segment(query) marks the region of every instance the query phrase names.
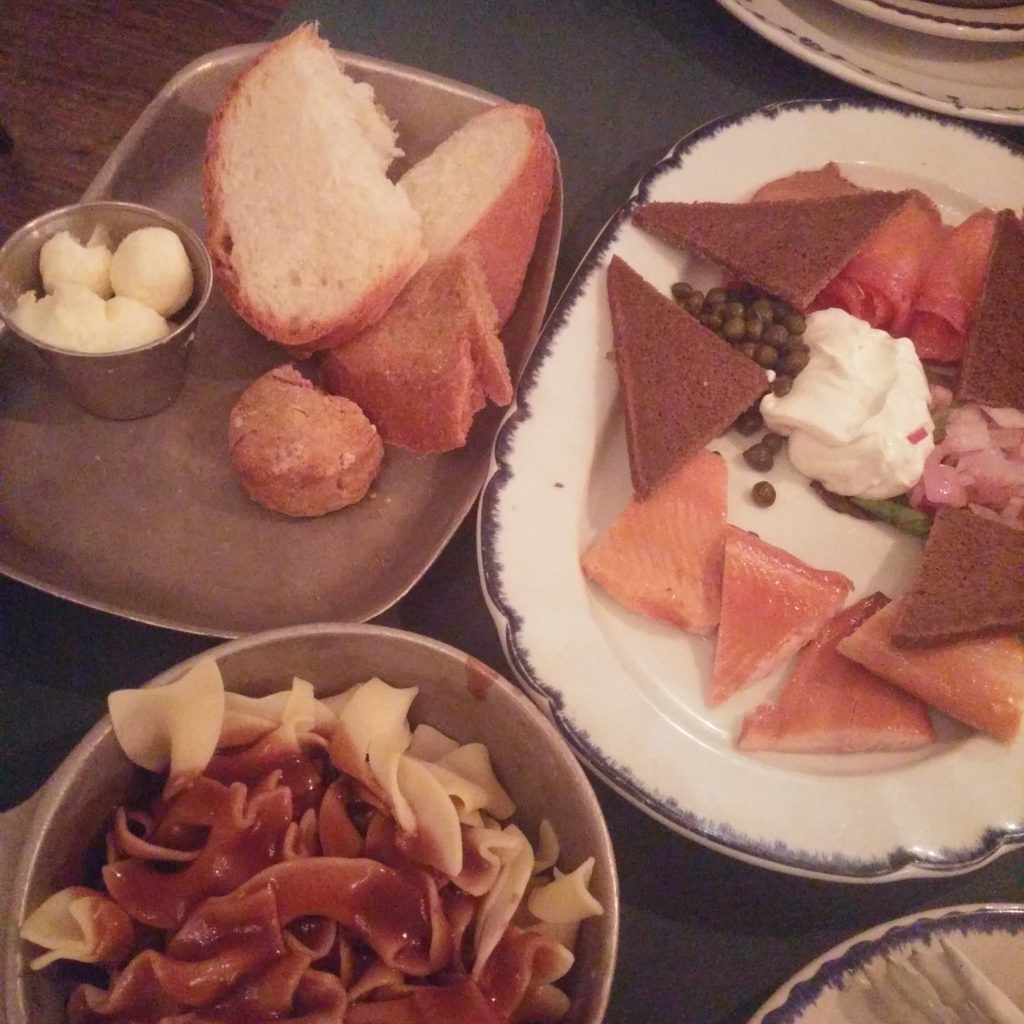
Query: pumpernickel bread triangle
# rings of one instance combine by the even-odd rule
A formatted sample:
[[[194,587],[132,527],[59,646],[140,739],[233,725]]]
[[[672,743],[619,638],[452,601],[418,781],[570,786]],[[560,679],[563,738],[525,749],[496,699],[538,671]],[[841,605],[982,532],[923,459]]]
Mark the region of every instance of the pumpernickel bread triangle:
[[[963,509],[946,506],[937,512],[915,577],[894,624],[893,643],[900,648],[927,647],[1024,630],[1024,531]]]
[[[722,432],[768,388],[766,372],[752,360],[731,348],[728,344],[648,283],[620,257],[614,256],[609,266],[607,281],[617,369],[625,403],[627,441],[633,487],[638,497],[645,497],[680,464]]]
[[[843,268],[875,232],[908,202],[913,192],[864,191],[852,195],[818,198],[742,203],[702,202],[654,202],[639,206],[633,213],[634,223],[672,245],[695,252],[731,271],[745,282],[804,309]]]
[[[971,321],[957,389],[957,399],[991,406],[1024,409],[1024,254],[1024,224],[1008,209],[997,214],[986,279]]]

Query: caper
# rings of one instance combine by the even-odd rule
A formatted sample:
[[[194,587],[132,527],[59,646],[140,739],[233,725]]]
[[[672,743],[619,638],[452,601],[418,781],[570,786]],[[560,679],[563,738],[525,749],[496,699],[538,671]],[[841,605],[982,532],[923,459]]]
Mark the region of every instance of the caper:
[[[705,298],[706,303],[710,305],[720,305],[726,303],[729,297],[727,291],[723,288],[717,287],[709,290]]]
[[[777,397],[783,397],[791,391],[793,384],[793,378],[784,374],[777,374],[772,382],[771,387],[772,393]]]
[[[745,335],[746,339],[754,342],[760,342],[762,339],[764,327],[763,321],[756,317],[748,317],[745,321]]]
[[[725,303],[723,310],[726,319],[730,319],[734,317],[742,318],[745,313],[745,309],[742,303],[734,300]]]
[[[769,344],[761,344],[755,349],[754,359],[759,365],[766,369],[772,369],[777,364],[779,356],[777,350]]]
[[[699,315],[703,308],[704,302],[704,295],[698,290],[692,290],[686,297],[684,303],[685,307],[691,314],[695,316]]]
[[[703,325],[716,332],[721,330],[723,326],[723,319],[720,311],[716,307],[701,313],[699,319]]]
[[[774,313],[772,299],[762,296],[754,301],[750,307],[750,313],[763,321],[770,322],[773,318]]]
[[[692,286],[688,282],[682,281],[677,281],[672,284],[670,289],[672,297],[678,302],[682,303],[693,290]]]
[[[799,313],[794,311],[785,317],[783,324],[791,336],[799,336],[803,334],[806,328],[806,319]]]
[[[737,344],[745,339],[747,332],[747,326],[745,321],[740,317],[732,317],[724,320],[722,326],[722,333],[724,338],[732,344]]]
[[[737,346],[737,350],[750,359],[754,359],[758,346],[753,342],[749,341],[745,341]]]
[[[792,307],[783,300],[777,299],[772,302],[773,317],[778,321],[782,321],[790,314],[794,311]]]
[[[762,429],[763,425],[763,419],[759,410],[755,405],[740,414],[734,425],[736,430],[741,434],[749,436]]]
[[[751,488],[751,496],[754,502],[757,506],[766,508],[770,506],[775,502],[776,496],[775,489],[771,483],[767,481],[759,481]]]
[[[786,441],[784,436],[775,432],[768,431],[762,438],[760,443],[763,445],[774,455],[778,454],[785,445]]]
[[[780,366],[781,371],[788,376],[793,377],[797,375],[807,366],[809,359],[809,352],[806,346],[791,346],[786,351],[781,361]]]
[[[743,453],[744,460],[754,469],[760,472],[767,472],[772,468],[774,461],[774,457],[772,453],[761,441],[746,449]]]
[[[764,343],[775,348],[781,348],[785,346],[789,338],[786,328],[782,324],[774,323],[764,328],[763,339]]]

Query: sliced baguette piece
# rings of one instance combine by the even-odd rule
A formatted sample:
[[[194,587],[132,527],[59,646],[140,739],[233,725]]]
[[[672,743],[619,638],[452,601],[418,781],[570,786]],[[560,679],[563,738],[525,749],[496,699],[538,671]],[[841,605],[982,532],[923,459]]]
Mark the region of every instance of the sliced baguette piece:
[[[401,294],[381,320],[358,337],[321,355],[321,376],[328,390],[357,402],[376,427],[385,442],[423,453],[451,451],[464,445],[475,414],[489,399],[506,406],[512,399],[512,385],[501,341],[497,334],[497,316],[476,249],[467,245],[428,263]]]
[[[371,88],[348,78],[314,26],[304,25],[267,48],[231,85],[208,130],[203,171],[203,202],[208,221],[207,241],[217,277],[228,299],[239,315],[264,335],[288,347],[306,352],[340,343],[376,321],[425,260],[419,218],[403,191],[387,178],[386,169],[398,151],[393,125],[374,104]]]
[[[399,183],[421,218],[425,245],[431,258],[444,256],[467,241],[477,246],[501,326],[515,309],[543,215],[551,200],[556,157],[540,110],[519,104],[500,104],[473,117],[403,175]]]

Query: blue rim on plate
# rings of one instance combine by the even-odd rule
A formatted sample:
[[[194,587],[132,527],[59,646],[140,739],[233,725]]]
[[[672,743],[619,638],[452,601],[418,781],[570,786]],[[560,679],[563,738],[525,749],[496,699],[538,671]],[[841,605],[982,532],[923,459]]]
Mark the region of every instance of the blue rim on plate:
[[[1005,12],[1011,7],[993,8],[943,6],[922,0],[864,0],[865,4],[880,8],[906,19],[924,22],[934,22],[966,30],[977,30],[981,32],[1004,33],[1016,42],[1024,32],[1024,17],[1006,16]]]
[[[597,272],[634,207],[645,200],[655,182],[667,172],[681,167],[694,147],[751,119],[776,117],[806,111],[883,111],[951,126],[1000,147],[1015,158],[1024,155],[1008,141],[975,125],[919,110],[909,110],[884,101],[811,100],[786,102],[710,121],[682,139],[640,180],[630,198],[609,220],[587,252],[547,320],[512,407],[496,435],[490,473],[481,494],[478,519],[478,551],[482,588],[509,663],[526,690],[549,712],[576,754],[613,788],[652,817],[676,831],[731,856],[777,870],[832,880],[863,882],[963,873],[1024,842],[1024,825],[989,827],[972,844],[930,851],[915,849],[913,841],[865,859],[834,851],[825,853],[791,845],[783,840],[764,841],[724,822],[698,814],[671,796],[644,783],[628,765],[615,761],[588,731],[577,726],[557,680],[541,678],[523,641],[524,617],[508,598],[498,547],[499,531],[498,506],[514,475],[509,459],[517,431],[534,416],[532,401],[558,335],[592,276]]]
[[[939,936],[964,939],[973,936],[1004,935],[1021,943],[1021,955],[1024,955],[1024,904],[971,904],[929,911],[904,917],[867,930],[838,945],[811,963],[780,988],[751,1019],[750,1024],[797,1024],[812,1015],[819,1001],[830,990],[838,990],[846,978],[862,969],[876,958],[884,957],[909,947],[921,948]]]

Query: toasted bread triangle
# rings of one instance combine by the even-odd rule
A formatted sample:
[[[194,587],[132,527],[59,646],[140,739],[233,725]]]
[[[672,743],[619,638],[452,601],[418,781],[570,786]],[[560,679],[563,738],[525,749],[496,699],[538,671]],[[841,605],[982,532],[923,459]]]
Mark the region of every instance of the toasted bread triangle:
[[[969,639],[1024,631],[1024,531],[966,510],[946,506],[937,511],[913,584],[902,602],[893,631],[893,643],[900,648],[928,647]]]
[[[804,310],[825,286],[834,278],[875,232],[910,200],[912,192],[865,191],[833,197],[744,203],[699,202],[653,202],[638,207],[632,218],[637,225],[678,248],[692,250],[729,270],[744,281]]]
[[[726,429],[742,412],[763,394],[769,385],[763,368],[741,354],[648,283],[617,255],[610,263],[607,281],[617,368],[625,403],[627,439],[632,481],[636,494],[643,498],[687,459]]]
[[[1024,288],[1020,285],[1024,277],[1024,225],[1009,209],[998,213],[984,285],[972,318],[957,388],[958,399],[992,406],[1024,409]]]

